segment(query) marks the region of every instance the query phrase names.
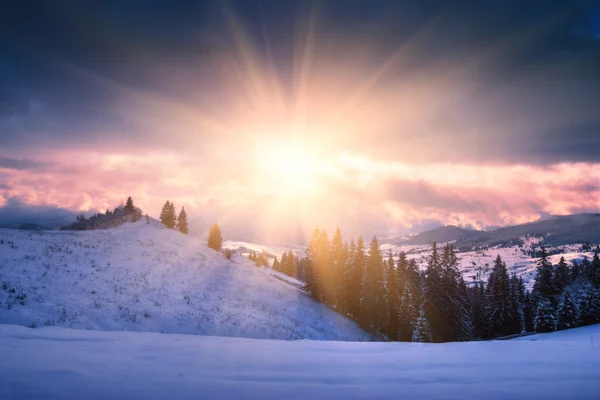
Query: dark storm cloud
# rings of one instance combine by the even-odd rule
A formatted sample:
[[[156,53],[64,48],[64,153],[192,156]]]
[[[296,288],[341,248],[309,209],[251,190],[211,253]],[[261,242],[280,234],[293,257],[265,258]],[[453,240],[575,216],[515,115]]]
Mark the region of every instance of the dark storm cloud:
[[[380,0],[376,1],[342,0],[318,1],[241,0],[227,2],[225,8],[220,1],[45,1],[11,0],[4,2],[0,16],[0,148],[66,145],[93,146],[99,143],[159,143],[151,140],[139,141],[151,135],[112,108],[124,89],[187,100],[186,87],[172,78],[192,73],[185,68],[198,69],[212,54],[231,51],[223,10],[233,10],[258,46],[261,57],[272,58],[285,85],[293,96],[291,73],[295,32],[315,11],[320,52],[334,54],[336,49],[352,47],[364,38],[373,51],[373,65],[378,65],[398,48],[416,39],[419,45],[403,63],[417,69],[429,65],[460,64],[461,58],[474,76],[473,90],[464,92],[456,106],[446,108],[423,123],[446,150],[437,156],[448,160],[547,163],[559,161],[599,161],[600,143],[600,52],[599,3],[593,0],[419,1]],[[432,141],[416,139],[414,146],[426,146]],[[455,144],[455,149],[442,145],[447,142]],[[471,61],[487,53],[481,62]],[[464,132],[456,139],[451,132]]]
[[[74,211],[52,206],[40,205],[29,205],[19,198],[12,197],[7,199],[6,203],[0,208],[0,226],[13,226],[16,224],[35,224],[50,228],[57,228],[61,226],[66,225],[74,221],[76,215]]]
[[[24,159],[16,159],[4,157],[0,157],[0,168],[12,169],[17,170],[25,170],[38,168],[42,167],[46,164],[32,160]]]

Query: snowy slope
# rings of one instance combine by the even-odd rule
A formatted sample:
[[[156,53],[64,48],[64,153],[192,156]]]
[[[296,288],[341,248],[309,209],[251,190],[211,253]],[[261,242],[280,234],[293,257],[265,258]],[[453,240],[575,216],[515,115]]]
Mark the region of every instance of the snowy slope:
[[[597,399],[600,392],[600,325],[526,337],[519,340],[435,344],[397,343],[362,343],[311,341],[284,341],[128,332],[108,332],[73,330],[53,327],[34,329],[10,325],[0,325],[0,351],[4,362],[0,363],[0,396],[3,400],[30,399],[329,399]]]
[[[144,219],[136,223],[126,224],[114,229],[91,231],[24,231],[0,229],[0,323],[42,327],[53,325],[78,329],[140,331],[276,339],[369,340],[368,336],[354,323],[305,295],[293,283],[271,275],[272,271],[256,267],[249,261],[240,257],[230,261],[207,247],[198,239],[186,236],[153,223],[147,225]]]

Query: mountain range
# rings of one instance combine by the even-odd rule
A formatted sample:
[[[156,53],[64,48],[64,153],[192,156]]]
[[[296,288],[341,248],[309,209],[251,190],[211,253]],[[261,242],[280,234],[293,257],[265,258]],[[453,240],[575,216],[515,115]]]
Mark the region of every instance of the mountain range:
[[[572,243],[600,243],[600,213],[583,213],[573,215],[557,216],[535,222],[498,228],[490,231],[472,230],[450,225],[429,230],[407,238],[389,241],[390,243],[397,244],[424,245],[436,242],[446,242],[453,241],[458,249],[470,249],[480,246],[490,246],[506,244],[516,244],[521,237],[530,236],[539,237],[543,239],[544,244],[556,246]]]

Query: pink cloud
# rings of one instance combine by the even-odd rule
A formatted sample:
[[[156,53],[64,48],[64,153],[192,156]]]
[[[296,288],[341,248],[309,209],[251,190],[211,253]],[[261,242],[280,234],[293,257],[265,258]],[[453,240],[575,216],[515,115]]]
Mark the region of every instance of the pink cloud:
[[[48,205],[83,211],[113,208],[130,195],[148,214],[158,215],[161,205],[168,199],[186,208],[192,216],[201,216],[207,220],[226,220],[231,224],[250,224],[265,232],[275,230],[286,224],[311,229],[316,224],[327,227],[341,226],[352,232],[392,232],[400,226],[417,225],[423,221],[438,220],[443,223],[477,227],[528,222],[539,218],[541,213],[562,214],[581,212],[598,212],[600,193],[598,172],[600,165],[587,163],[564,163],[547,166],[497,165],[402,164],[359,158],[341,158],[333,164],[337,173],[314,177],[322,182],[318,192],[290,200],[278,198],[278,189],[262,182],[248,159],[216,158],[199,160],[195,157],[170,153],[120,153],[65,152],[41,155],[39,161],[43,167],[20,169],[0,168],[3,183],[0,187],[0,207],[9,198],[19,198],[30,205]]]

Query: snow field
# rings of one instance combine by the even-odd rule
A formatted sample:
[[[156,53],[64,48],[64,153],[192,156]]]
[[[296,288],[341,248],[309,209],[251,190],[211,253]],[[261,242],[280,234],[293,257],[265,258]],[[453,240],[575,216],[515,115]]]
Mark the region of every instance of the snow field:
[[[410,343],[364,343],[312,341],[286,341],[130,332],[83,331],[54,327],[34,329],[11,325],[0,325],[0,351],[4,362],[0,363],[0,396],[3,400],[24,399],[138,399],[384,399],[597,399],[600,392],[600,324],[566,331],[534,335],[514,340],[436,344]]]

